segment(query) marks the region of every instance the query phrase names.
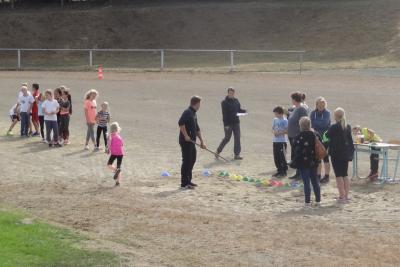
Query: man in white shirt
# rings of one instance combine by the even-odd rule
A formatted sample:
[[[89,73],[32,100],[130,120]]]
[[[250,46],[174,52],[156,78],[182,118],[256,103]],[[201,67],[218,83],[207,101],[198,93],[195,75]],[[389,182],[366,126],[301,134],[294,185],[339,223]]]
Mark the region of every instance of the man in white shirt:
[[[22,86],[21,89],[22,95],[18,97],[18,103],[20,107],[21,127],[21,137],[28,137],[28,132],[30,120],[30,115],[32,108],[34,100],[33,96],[30,94],[28,94],[28,89],[26,86]]]

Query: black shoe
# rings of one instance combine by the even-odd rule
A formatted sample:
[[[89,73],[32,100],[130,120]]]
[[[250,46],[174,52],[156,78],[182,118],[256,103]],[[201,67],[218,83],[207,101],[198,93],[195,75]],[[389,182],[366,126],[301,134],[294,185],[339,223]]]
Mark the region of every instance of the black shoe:
[[[294,180],[299,180],[300,178],[301,177],[297,174],[292,175],[294,176],[289,177],[289,179]]]
[[[190,182],[192,183],[189,183],[190,186],[195,187],[197,186],[197,184]]]
[[[283,173],[279,173],[274,177],[277,178],[283,178],[287,176],[287,174],[282,172]]]
[[[49,144],[49,147],[52,148],[53,146],[53,144]]]
[[[244,158],[239,155],[235,155],[234,160],[244,160],[242,159]]]
[[[116,187],[121,185],[120,184],[118,181],[117,181],[115,185]]]
[[[329,176],[327,175],[325,175],[324,178],[323,177],[320,181],[321,184],[323,184],[329,183]]]
[[[62,145],[58,143],[53,146],[55,147],[59,147],[57,148],[62,147]]]
[[[121,171],[121,169],[119,168],[117,168],[114,175],[113,179],[116,180],[117,180],[118,177]]]
[[[280,175],[280,172],[277,172],[271,176],[274,177],[274,178]]]

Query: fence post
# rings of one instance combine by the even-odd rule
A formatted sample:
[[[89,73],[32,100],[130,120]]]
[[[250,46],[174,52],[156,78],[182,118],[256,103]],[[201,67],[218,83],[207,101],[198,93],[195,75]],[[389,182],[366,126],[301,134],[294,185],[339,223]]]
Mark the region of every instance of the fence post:
[[[21,68],[21,51],[19,48],[17,51],[17,60],[18,70],[22,69]]]
[[[303,54],[304,53],[300,52],[299,57],[299,70],[300,76],[302,74],[302,70],[303,60]]]
[[[91,50],[89,50],[89,65],[91,69],[93,66],[93,51]]]
[[[164,69],[165,58],[164,57],[164,50],[160,50],[160,61],[161,59],[160,66],[160,70],[163,71]]]
[[[234,52],[232,49],[230,52],[230,72],[233,72],[234,70]]]

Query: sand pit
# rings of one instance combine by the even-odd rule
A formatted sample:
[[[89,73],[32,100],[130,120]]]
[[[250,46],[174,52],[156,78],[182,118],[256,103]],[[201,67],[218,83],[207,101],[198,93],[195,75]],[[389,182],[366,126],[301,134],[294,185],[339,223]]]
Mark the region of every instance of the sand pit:
[[[86,232],[95,239],[88,247],[102,248],[114,251],[121,256],[123,266],[397,266],[400,261],[400,185],[371,185],[362,180],[354,180],[351,192],[352,204],[338,206],[335,202],[336,191],[333,181],[322,188],[322,208],[304,211],[302,189],[268,188],[216,176],[220,170],[267,179],[274,170],[270,129],[273,105],[288,105],[290,92],[298,89],[306,92],[311,106],[315,97],[322,95],[327,98],[330,110],[340,105],[347,110],[350,123],[365,125],[375,130],[386,140],[399,137],[400,121],[397,111],[398,86],[400,78],[349,74],[307,74],[303,75],[257,74],[233,74],[145,73],[127,74],[105,73],[105,80],[97,81],[95,73],[23,72],[2,72],[0,88],[2,95],[0,99],[0,127],[3,133],[0,140],[0,149],[2,173],[0,181],[0,204],[8,206],[28,209],[31,213],[48,221]],[[179,179],[180,151],[177,142],[177,121],[192,94],[200,94],[204,100],[198,116],[208,148],[215,149],[223,136],[220,107],[226,87],[231,85],[237,88],[237,94],[243,106],[249,110],[249,115],[242,120],[243,161],[224,164],[206,152],[199,152],[195,181],[200,186],[194,191],[178,191]],[[23,139],[3,136],[9,126],[8,111],[16,99],[16,92],[22,82],[39,82],[42,89],[51,88],[64,84],[71,88],[74,107],[71,123],[71,145],[58,149],[50,149],[37,138]],[[101,93],[98,102],[109,101],[113,121],[120,122],[127,152],[123,165],[123,179],[121,188],[114,188],[112,176],[105,168],[107,157],[104,153],[83,151],[85,128],[82,106],[84,91],[94,87]],[[222,156],[233,159],[233,144],[229,143]],[[362,171],[368,173],[368,157],[363,155]],[[213,173],[209,178],[202,175],[203,169],[209,169]],[[161,177],[162,171],[169,171],[171,177]]]

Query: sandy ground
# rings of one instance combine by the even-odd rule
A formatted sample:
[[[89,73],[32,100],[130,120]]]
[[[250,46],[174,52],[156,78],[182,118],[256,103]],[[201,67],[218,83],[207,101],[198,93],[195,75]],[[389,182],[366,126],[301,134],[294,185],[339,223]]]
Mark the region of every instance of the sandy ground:
[[[6,206],[22,208],[45,220],[82,231],[94,238],[89,247],[111,250],[119,254],[123,266],[397,266],[400,261],[400,202],[398,185],[371,185],[362,180],[353,180],[351,204],[340,206],[335,204],[336,189],[333,182],[322,188],[323,202],[321,209],[303,210],[303,195],[301,189],[283,189],[260,187],[215,176],[221,170],[268,179],[273,171],[271,136],[269,132],[273,105],[288,105],[290,92],[300,89],[308,93],[310,101],[320,95],[326,96],[331,110],[340,105],[347,110],[350,122],[369,126],[377,131],[384,139],[399,138],[400,122],[397,103],[399,78],[362,75],[321,74],[291,75],[269,74],[211,74],[167,73],[105,74],[105,80],[97,81],[95,73],[19,72],[1,72],[0,127],[4,134],[9,124],[8,111],[16,99],[17,89],[22,82],[39,82],[43,90],[64,84],[72,89],[74,108],[71,124],[71,145],[58,149],[50,149],[36,138],[24,139],[1,136],[0,149],[2,174],[0,181],[0,203]],[[186,106],[191,95],[198,94],[205,98],[198,116],[207,145],[214,150],[223,136],[220,103],[229,84],[238,89],[237,95],[250,114],[242,120],[243,161],[226,164],[216,161],[209,153],[199,152],[194,181],[200,185],[195,191],[178,191],[179,179],[180,151],[177,142],[177,119]],[[83,152],[85,129],[82,102],[84,92],[91,87],[100,91],[99,103],[109,101],[113,120],[120,123],[127,152],[123,164],[124,179],[120,188],[113,188],[112,175],[104,168],[108,157],[103,153]],[[205,167],[215,174],[211,177],[204,177],[200,174]],[[232,143],[222,154],[232,160]],[[363,156],[362,172],[368,172],[367,156]],[[161,177],[160,173],[166,169],[172,177]]]

